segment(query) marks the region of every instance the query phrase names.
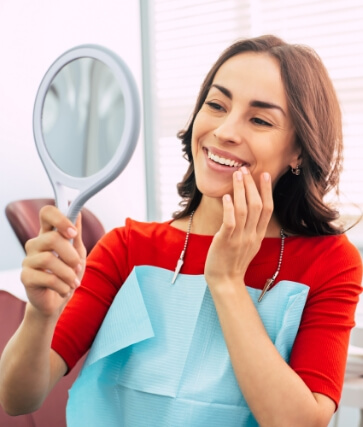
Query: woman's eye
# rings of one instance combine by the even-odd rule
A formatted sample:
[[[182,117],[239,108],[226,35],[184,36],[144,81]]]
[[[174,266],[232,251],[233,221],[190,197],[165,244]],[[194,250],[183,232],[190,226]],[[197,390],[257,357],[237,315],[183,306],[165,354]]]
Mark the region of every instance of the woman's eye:
[[[205,101],[206,105],[207,105],[214,110],[219,111],[224,111],[224,108],[219,104],[215,102],[211,101]]]
[[[262,126],[267,126],[271,127],[272,125],[272,124],[265,121],[259,118],[253,118],[252,121],[256,124]]]

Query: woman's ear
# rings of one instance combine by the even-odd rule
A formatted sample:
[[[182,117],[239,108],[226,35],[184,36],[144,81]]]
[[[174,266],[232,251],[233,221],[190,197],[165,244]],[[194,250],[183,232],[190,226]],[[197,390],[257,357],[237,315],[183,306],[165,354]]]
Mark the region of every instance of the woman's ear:
[[[289,165],[290,165],[291,170],[292,174],[296,175],[300,175],[301,172],[302,160],[303,162],[302,155],[300,154],[295,155],[297,156],[293,156],[293,158]]]
[[[294,153],[291,158],[289,165],[292,168],[296,168],[297,166],[301,167],[303,162],[303,158],[302,154],[301,149],[300,147],[296,147],[296,149]]]

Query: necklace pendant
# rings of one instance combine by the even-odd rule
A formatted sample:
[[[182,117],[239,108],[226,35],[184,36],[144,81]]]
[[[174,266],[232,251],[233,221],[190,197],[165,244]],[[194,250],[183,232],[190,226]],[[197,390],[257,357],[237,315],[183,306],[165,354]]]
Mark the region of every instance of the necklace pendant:
[[[174,284],[182,266],[184,262],[184,258],[188,243],[192,223],[193,215],[195,211],[192,211],[189,218],[189,222],[184,244],[183,250],[181,252],[180,257],[177,263],[174,274],[171,284]]]
[[[262,291],[258,299],[258,302],[262,302],[261,301],[266,293],[270,288],[274,281],[274,278],[268,278],[266,282]]]
[[[177,263],[174,274],[171,284],[174,284],[179,273],[184,261],[183,260],[181,257],[177,262]]]

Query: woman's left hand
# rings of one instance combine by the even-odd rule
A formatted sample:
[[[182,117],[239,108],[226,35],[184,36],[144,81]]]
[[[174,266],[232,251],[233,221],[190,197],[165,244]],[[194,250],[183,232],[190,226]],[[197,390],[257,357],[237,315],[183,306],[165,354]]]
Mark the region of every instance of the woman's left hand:
[[[239,286],[243,283],[246,271],[251,261],[257,253],[264,237],[273,211],[273,204],[271,178],[267,172],[261,174],[260,181],[260,192],[259,192],[252,176],[247,168],[243,167],[233,174],[233,198],[229,195],[223,196],[223,222],[221,228],[215,235],[209,250],[205,266],[205,277],[210,289],[216,289],[221,285],[224,289],[228,284]]]

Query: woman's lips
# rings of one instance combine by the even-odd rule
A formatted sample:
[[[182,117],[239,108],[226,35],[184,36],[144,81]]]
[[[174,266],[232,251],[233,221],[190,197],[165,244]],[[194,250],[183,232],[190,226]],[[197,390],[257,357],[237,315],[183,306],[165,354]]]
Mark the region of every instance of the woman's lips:
[[[234,169],[239,168],[243,166],[249,166],[249,164],[243,160],[239,159],[232,155],[228,153],[220,151],[221,150],[213,150],[206,148],[202,148],[205,152],[208,159],[212,162],[227,169]]]

